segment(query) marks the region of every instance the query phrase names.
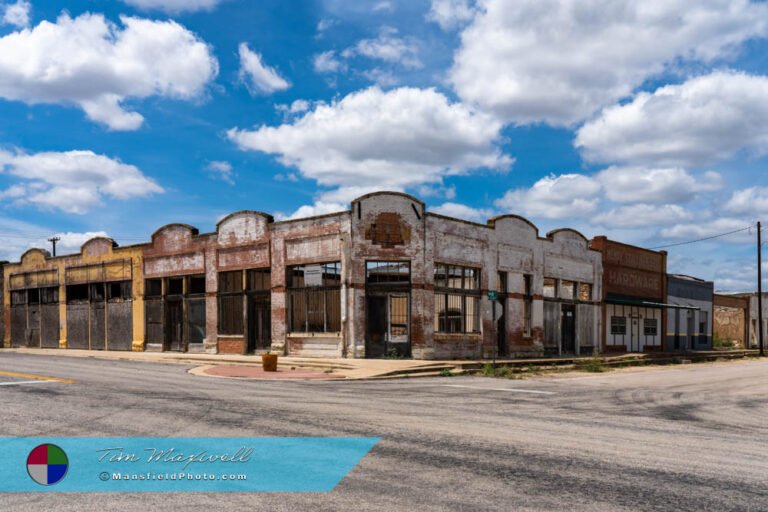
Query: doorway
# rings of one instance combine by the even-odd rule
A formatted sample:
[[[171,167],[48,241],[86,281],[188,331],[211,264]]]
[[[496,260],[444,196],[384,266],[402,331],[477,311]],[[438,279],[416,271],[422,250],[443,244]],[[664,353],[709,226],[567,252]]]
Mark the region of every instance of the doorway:
[[[401,293],[385,293],[383,294],[369,294],[366,299],[366,357],[371,358],[394,357],[408,357],[410,352],[409,319],[409,295]]]
[[[247,327],[248,331],[248,344],[247,351],[250,353],[260,350],[269,349],[271,346],[271,316],[270,299],[269,294],[248,295],[248,323]]]
[[[561,347],[562,353],[575,354],[575,305],[571,304],[563,304],[561,311]]]
[[[183,300],[168,300],[166,306],[167,306],[166,321],[167,350],[174,351],[183,351]]]

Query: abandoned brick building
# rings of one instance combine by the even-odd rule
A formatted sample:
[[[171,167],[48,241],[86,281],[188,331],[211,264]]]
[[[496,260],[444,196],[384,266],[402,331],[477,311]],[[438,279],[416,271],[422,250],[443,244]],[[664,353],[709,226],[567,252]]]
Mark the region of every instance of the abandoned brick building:
[[[541,238],[535,225],[516,215],[503,215],[481,225],[427,212],[423,202],[404,193],[378,192],[353,200],[350,210],[321,216],[276,222],[270,215],[253,211],[236,212],[218,222],[215,232],[201,234],[192,226],[172,223],[157,230],[147,244],[119,247],[111,240],[97,237],[84,244],[79,254],[53,257],[41,249],[28,250],[18,262],[4,266],[4,346],[19,346],[105,350],[172,350],[220,353],[258,353],[265,350],[292,355],[342,357],[382,357],[394,354],[421,359],[592,353],[601,337],[602,257],[579,232],[568,229],[556,230]]]

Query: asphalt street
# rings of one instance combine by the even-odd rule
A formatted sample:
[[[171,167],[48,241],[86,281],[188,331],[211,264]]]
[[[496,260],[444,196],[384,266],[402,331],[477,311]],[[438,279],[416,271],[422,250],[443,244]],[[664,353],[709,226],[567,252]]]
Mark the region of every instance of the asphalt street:
[[[145,510],[393,511],[496,510],[689,510],[694,511],[768,510],[768,360],[623,370],[602,374],[572,373],[564,376],[511,380],[476,377],[427,378],[379,381],[335,382],[244,381],[190,376],[186,365],[50,357],[0,352],[0,436],[381,436],[381,441],[331,493],[182,493],[88,494],[38,493],[0,495],[0,510],[26,511]],[[75,382],[44,381],[5,375],[1,372],[45,375]]]

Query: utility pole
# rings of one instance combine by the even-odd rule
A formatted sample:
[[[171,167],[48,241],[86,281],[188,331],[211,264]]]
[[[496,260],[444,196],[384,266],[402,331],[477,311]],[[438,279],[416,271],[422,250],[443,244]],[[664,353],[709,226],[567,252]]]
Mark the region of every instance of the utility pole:
[[[764,356],[763,327],[762,291],[762,271],[761,244],[762,246],[761,237],[761,222],[758,220],[757,227],[757,259],[758,281],[757,290],[758,288],[757,306],[758,310],[758,332],[759,350],[760,356]]]
[[[59,240],[60,242],[60,237],[56,236],[52,237],[47,240],[52,243],[52,254],[55,258],[56,254],[56,244]]]

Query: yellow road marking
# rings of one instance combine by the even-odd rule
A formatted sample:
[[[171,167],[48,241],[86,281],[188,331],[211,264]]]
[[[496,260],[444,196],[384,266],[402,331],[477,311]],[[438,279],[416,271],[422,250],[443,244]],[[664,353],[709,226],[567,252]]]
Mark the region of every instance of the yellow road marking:
[[[0,376],[4,376],[21,378],[38,380],[45,381],[55,381],[65,383],[73,383],[77,381],[70,379],[65,379],[47,376],[32,374],[20,373],[14,372],[0,371]]]

